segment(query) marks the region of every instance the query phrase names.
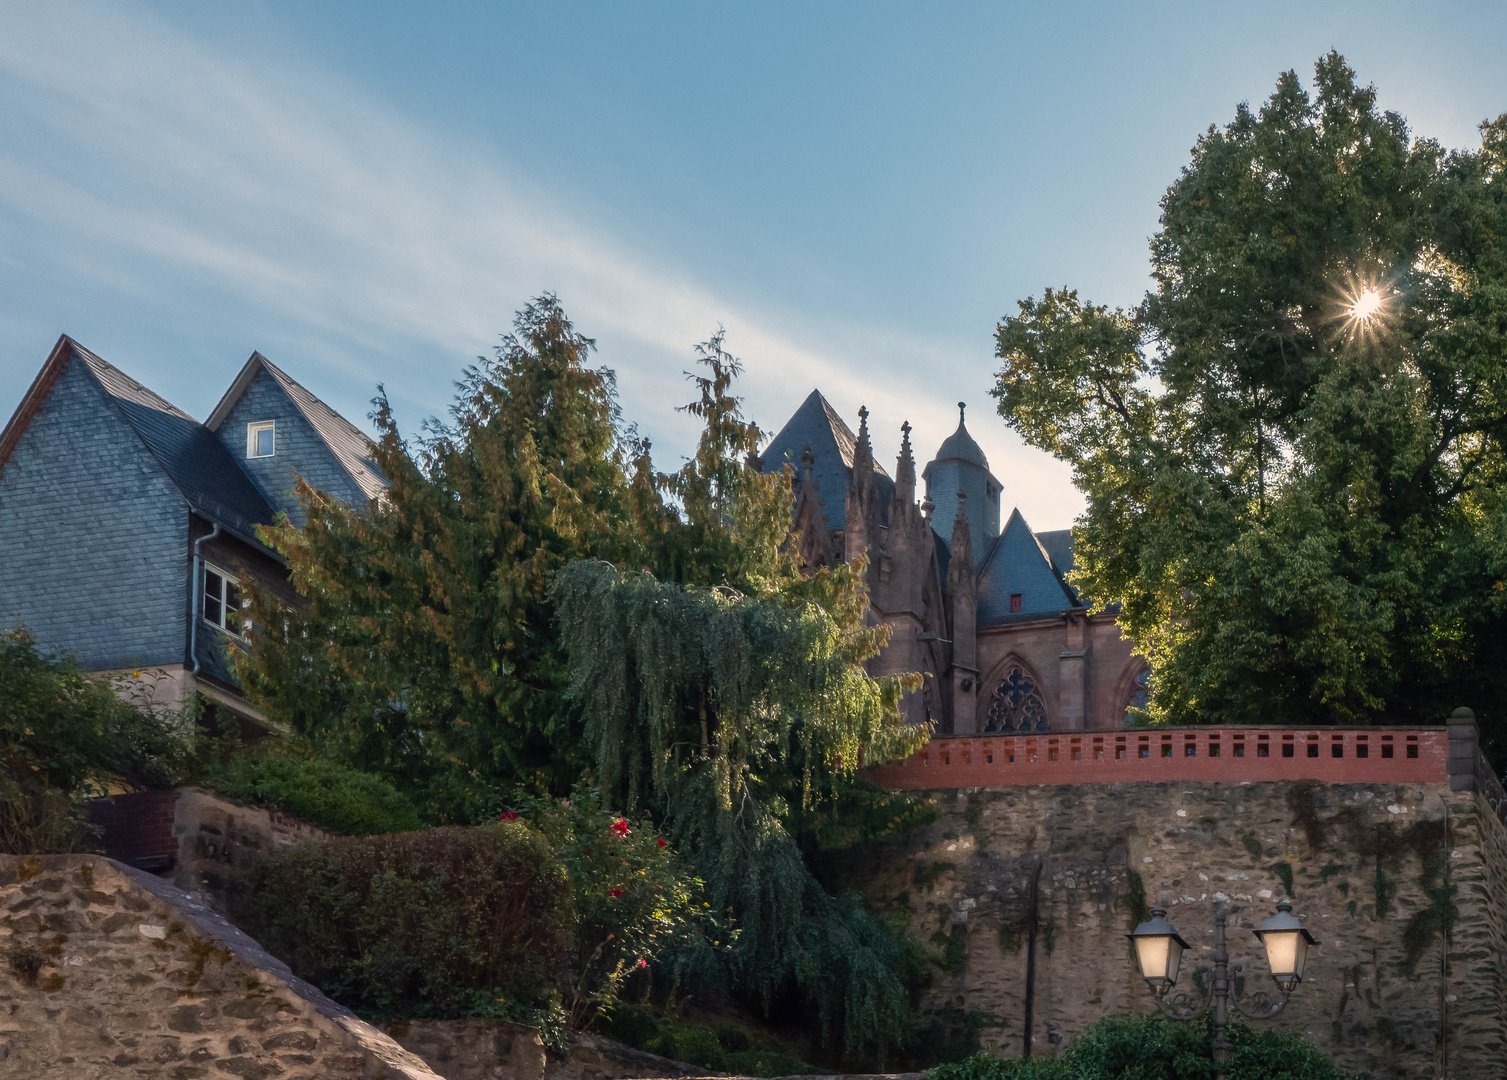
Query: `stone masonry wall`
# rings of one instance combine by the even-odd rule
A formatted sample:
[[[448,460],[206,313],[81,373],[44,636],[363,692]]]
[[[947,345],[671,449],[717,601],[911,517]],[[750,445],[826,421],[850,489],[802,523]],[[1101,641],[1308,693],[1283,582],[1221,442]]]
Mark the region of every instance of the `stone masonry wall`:
[[[1021,1055],[1028,1032],[1033,1053],[1047,1055],[1105,1013],[1153,1010],[1125,936],[1147,907],[1160,903],[1192,947],[1178,989],[1203,991],[1193,972],[1211,962],[1213,904],[1228,901],[1230,962],[1245,964],[1245,992],[1273,988],[1253,930],[1290,888],[1296,910],[1322,944],[1310,956],[1307,975],[1277,1027],[1299,1033],[1349,1068],[1378,1080],[1436,1075],[1441,1046],[1447,1045],[1453,1078],[1500,1078],[1507,1070],[1507,831],[1475,793],[1450,793],[1447,784],[1331,784],[1297,781],[1266,783],[1119,783],[931,791],[942,812],[937,822],[877,851],[849,857],[838,870],[878,908],[906,919],[913,934],[933,948],[939,973],[922,1010],[947,1024],[981,1023],[984,1046],[1009,1056]],[[1440,924],[1450,889],[1458,906],[1447,982],[1442,982]]]
[[[295,1080],[441,1080],[422,1061],[291,973],[243,934],[165,881],[98,856],[0,857],[0,1076],[66,1080],[131,1077],[135,1080],[195,1080],[208,1077]]]

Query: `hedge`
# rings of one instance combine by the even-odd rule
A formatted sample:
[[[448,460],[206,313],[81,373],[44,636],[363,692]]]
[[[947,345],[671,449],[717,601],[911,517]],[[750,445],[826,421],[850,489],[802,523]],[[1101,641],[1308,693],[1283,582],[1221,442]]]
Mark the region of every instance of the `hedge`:
[[[542,836],[519,822],[503,822],[478,828],[445,828],[361,838],[339,838],[282,849],[258,866],[236,908],[237,916],[271,952],[287,961],[295,972],[369,1018],[450,1017],[475,1014],[480,993],[491,1003],[507,1002],[526,1009],[548,1005],[570,946],[574,919],[568,877]]]

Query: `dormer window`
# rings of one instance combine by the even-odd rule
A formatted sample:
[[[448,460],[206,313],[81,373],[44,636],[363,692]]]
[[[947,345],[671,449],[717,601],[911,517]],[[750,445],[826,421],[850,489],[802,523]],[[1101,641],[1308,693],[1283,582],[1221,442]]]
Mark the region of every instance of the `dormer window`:
[[[263,458],[275,456],[275,421],[252,422],[247,424],[247,458]]]

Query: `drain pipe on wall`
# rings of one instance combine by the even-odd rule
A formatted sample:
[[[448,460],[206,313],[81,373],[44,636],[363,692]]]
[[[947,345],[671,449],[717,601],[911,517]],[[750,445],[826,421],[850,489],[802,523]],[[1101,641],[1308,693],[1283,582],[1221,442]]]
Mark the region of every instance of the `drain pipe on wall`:
[[[191,675],[197,676],[201,667],[197,652],[197,625],[202,613],[201,583],[203,579],[200,545],[206,541],[215,539],[221,532],[221,524],[215,523],[211,532],[194,541],[193,547],[190,624],[190,645]]]

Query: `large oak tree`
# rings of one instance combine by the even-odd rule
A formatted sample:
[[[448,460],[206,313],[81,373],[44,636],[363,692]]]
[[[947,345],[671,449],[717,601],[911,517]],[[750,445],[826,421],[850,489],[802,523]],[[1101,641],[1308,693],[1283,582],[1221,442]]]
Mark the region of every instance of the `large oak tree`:
[[[1163,721],[1440,722],[1452,707],[1467,703],[1499,724],[1507,678],[1507,487],[1507,114],[1483,125],[1480,149],[1453,151],[1411,134],[1401,116],[1378,109],[1375,88],[1360,85],[1343,58],[1332,52],[1318,62],[1311,95],[1289,71],[1258,111],[1240,105],[1232,123],[1208,130],[1163,198],[1160,229],[1151,241],[1153,288],[1133,311],[1096,306],[1063,288],[1026,301],[997,327],[999,411],[1027,441],[1071,463],[1089,505],[1074,529],[1078,587],[1101,608],[1117,607],[1121,628],[1154,666],[1151,716]]]

